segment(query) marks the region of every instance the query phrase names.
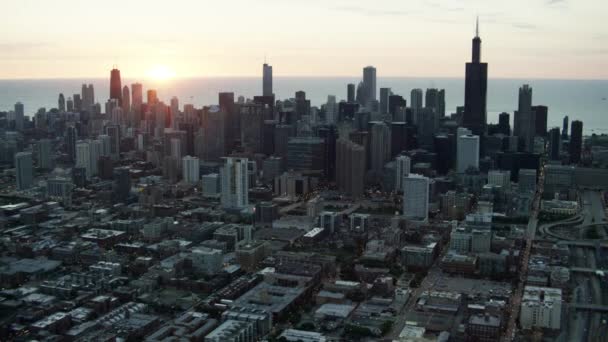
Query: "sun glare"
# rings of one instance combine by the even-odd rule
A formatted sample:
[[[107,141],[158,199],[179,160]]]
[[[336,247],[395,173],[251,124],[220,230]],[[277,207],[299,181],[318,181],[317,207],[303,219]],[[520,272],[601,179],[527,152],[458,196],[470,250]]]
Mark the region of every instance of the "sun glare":
[[[156,80],[166,80],[175,77],[175,72],[174,72],[165,66],[159,65],[154,67],[148,71],[148,77],[149,77]]]

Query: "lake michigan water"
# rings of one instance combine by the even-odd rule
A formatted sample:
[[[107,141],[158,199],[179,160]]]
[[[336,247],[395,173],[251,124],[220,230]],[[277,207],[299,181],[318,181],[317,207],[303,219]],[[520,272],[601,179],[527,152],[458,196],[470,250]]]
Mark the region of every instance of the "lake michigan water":
[[[497,122],[498,114],[502,112],[509,112],[513,121],[513,111],[517,108],[519,87],[523,84],[529,84],[533,89],[533,104],[538,105],[545,105],[549,107],[548,127],[561,126],[564,115],[568,115],[571,120],[583,120],[585,134],[608,133],[608,80],[554,80],[490,79],[488,83],[488,122]],[[94,84],[96,101],[102,103],[109,97],[109,78],[107,79],[56,79],[0,80],[0,111],[12,110],[15,102],[20,101],[25,105],[26,115],[31,115],[41,107],[51,108],[56,107],[58,94],[63,93],[67,97],[80,92],[82,83]],[[124,79],[123,84],[130,84],[137,81],[144,85],[144,91],[149,88],[157,89],[160,98],[166,102],[173,96],[178,96],[181,105],[191,103],[198,107],[218,103],[218,92],[227,91],[250,98],[261,93],[261,78],[251,77],[231,77],[229,78],[195,78],[160,81]],[[327,95],[336,95],[338,100],[346,98],[346,83],[358,83],[358,77],[274,77],[274,91],[279,99],[294,97],[294,93],[299,90],[304,90],[314,106],[319,106],[327,101]],[[389,87],[395,93],[405,97],[409,103],[409,95],[412,88],[444,88],[446,92],[446,112],[450,113],[463,104],[464,94],[464,79],[454,78],[413,78],[395,77],[393,78],[378,78],[377,83],[378,87]]]

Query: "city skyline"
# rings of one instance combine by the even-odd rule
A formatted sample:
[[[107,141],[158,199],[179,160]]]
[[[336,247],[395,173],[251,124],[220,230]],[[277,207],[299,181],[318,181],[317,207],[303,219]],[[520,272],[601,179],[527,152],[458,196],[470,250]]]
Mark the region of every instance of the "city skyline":
[[[469,39],[474,30],[473,22],[476,15],[480,15],[481,33],[488,41],[483,59],[492,65],[488,75],[498,78],[608,79],[606,50],[601,48],[608,39],[608,30],[600,15],[608,5],[598,0],[580,3],[564,0],[513,1],[508,4],[483,1],[419,1],[408,5],[390,0],[371,6],[361,1],[335,1],[329,4],[317,0],[295,5],[272,0],[262,6],[253,6],[239,1],[229,4],[210,4],[181,1],[170,7],[155,6],[151,3],[135,2],[85,6],[75,1],[59,1],[50,6],[36,6],[30,1],[7,4],[7,29],[1,32],[0,79],[105,77],[107,68],[114,64],[126,72],[124,78],[244,77],[257,76],[262,60],[277,66],[273,76],[350,76],[358,74],[359,65],[373,65],[379,68],[379,76],[458,77],[463,74],[461,62],[471,53],[461,42]],[[312,18],[321,25],[305,25],[309,20],[293,26],[293,20]],[[112,18],[112,26],[104,20],[90,20],[94,17]],[[17,20],[24,16],[31,19],[26,21]],[[534,15],[541,10],[544,16]]]

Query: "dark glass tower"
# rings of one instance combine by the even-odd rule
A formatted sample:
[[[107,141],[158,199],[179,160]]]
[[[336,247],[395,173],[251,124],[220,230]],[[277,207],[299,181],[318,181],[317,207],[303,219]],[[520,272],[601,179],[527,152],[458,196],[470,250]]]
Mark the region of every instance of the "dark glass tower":
[[[110,91],[110,99],[114,99],[118,100],[119,104],[122,104],[122,88],[121,81],[120,70],[119,70],[115,68],[111,70]]]
[[[583,122],[576,120],[571,123],[570,149],[570,163],[575,164],[579,163],[581,159],[582,146]]]
[[[472,61],[466,64],[465,87],[465,100],[464,113],[462,119],[462,125],[471,130],[473,134],[482,136],[486,133],[487,119],[486,106],[487,84],[487,63],[481,63],[481,40],[479,36],[479,26],[477,21],[476,35],[472,42]]]

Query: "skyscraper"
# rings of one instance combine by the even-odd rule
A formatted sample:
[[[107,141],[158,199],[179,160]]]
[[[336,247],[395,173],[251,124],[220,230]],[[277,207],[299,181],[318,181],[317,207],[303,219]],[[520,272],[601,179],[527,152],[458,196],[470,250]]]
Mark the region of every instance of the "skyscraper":
[[[134,121],[137,126],[142,119],[142,115],[143,93],[143,85],[139,83],[135,83],[131,85],[131,91],[132,107],[134,114]]]
[[[122,202],[126,201],[129,197],[131,188],[131,184],[130,167],[115,167],[112,174],[114,183],[113,186],[113,200],[116,202]]]
[[[123,111],[125,114],[130,112],[131,108],[131,100],[129,86],[125,85],[122,90],[122,107]]]
[[[532,152],[535,133],[535,126],[534,113],[532,107],[532,88],[526,84],[519,88],[519,100],[518,109],[515,113],[514,124],[514,135],[518,137],[526,152]]]
[[[380,88],[380,113],[385,114],[389,113],[389,98],[392,93],[390,88]]]
[[[429,199],[429,178],[416,174],[409,174],[403,181],[404,194],[403,203],[403,214],[405,218],[415,220],[426,221],[428,217]]]
[[[407,156],[401,155],[395,159],[396,163],[396,172],[395,189],[399,191],[404,191],[404,185],[403,187],[405,177],[409,176],[411,168],[411,158]]]
[[[457,148],[457,173],[464,173],[468,169],[472,167],[478,170],[479,166],[479,148],[480,150],[479,136],[473,135],[462,135],[458,137]]]
[[[44,169],[51,169],[52,165],[52,149],[51,140],[47,139],[40,139],[37,144],[38,160],[38,167]]]
[[[82,102],[82,109],[88,112],[92,112],[92,107],[95,103],[94,90],[94,88],[92,84],[86,85],[87,84],[82,84],[81,96]]]
[[[368,66],[363,69],[363,81],[364,97],[365,95],[363,106],[367,105],[371,101],[377,100],[377,96],[376,73],[376,68],[372,66]]]
[[[510,121],[510,117],[509,113],[504,112],[500,114],[499,113],[499,118],[498,129],[499,133],[501,133],[508,136],[511,134]]]
[[[359,197],[363,195],[364,191],[364,181],[366,162],[366,153],[364,147],[346,139],[339,139],[336,144],[336,180],[338,188],[343,192],[355,197]]]
[[[579,163],[581,159],[582,147],[583,122],[578,120],[574,120],[576,121],[572,121],[571,127],[570,146],[570,163],[575,164]]]
[[[249,186],[248,167],[248,158],[240,158],[226,157],[222,159],[224,160],[223,166],[220,171],[222,185],[221,188],[221,202],[223,208],[230,209],[243,209],[247,207],[249,202],[248,195]]]
[[[147,102],[148,106],[151,106],[157,104],[159,101],[157,94],[157,91],[153,89],[149,89],[148,91],[147,89]]]
[[[272,66],[264,62],[263,67],[263,96],[272,96],[273,94],[273,70]]]
[[[199,158],[194,157],[190,156],[186,156],[182,158],[182,166],[183,178],[182,176],[183,181],[192,184],[197,184],[200,179],[200,165]]]
[[[538,105],[532,107],[534,115],[534,119],[535,135],[541,137],[546,137],[547,133],[548,106]]]
[[[69,126],[66,128],[65,137],[65,142],[67,153],[71,161],[74,162],[76,161],[76,143],[78,139],[78,132],[75,126]]]
[[[568,131],[569,121],[569,117],[566,115],[563,119],[562,135],[562,139],[565,140],[569,139],[568,138]]]
[[[561,134],[560,129],[559,127],[555,127],[550,130],[549,135],[549,158],[552,160],[560,160],[561,146]]]
[[[437,115],[438,118],[441,118],[445,116],[445,90],[443,89],[430,88],[426,90],[425,97],[425,107],[433,109]]]
[[[479,24],[477,20],[476,35],[472,42],[472,59],[470,63],[466,63],[465,84],[465,102],[462,123],[463,126],[470,129],[474,135],[482,136],[486,133],[487,117],[486,107],[487,95],[487,63],[481,63],[481,40],[479,36]]]
[[[418,125],[419,115],[423,107],[423,91],[424,90],[416,88],[418,89],[412,89],[410,95],[410,104],[412,112],[413,123]]]
[[[371,170],[375,172],[377,175],[381,175],[385,164],[389,161],[391,152],[390,128],[383,122],[374,122],[371,128],[371,141],[370,145],[371,151]]]
[[[16,172],[16,186],[18,190],[25,190],[31,188],[33,184],[33,163],[32,156],[31,152],[20,152],[15,154],[14,161]]]
[[[351,83],[347,84],[347,102],[350,103],[354,103],[356,99],[355,100],[356,90],[356,85]]]
[[[110,89],[110,99],[116,99],[120,105],[121,103],[122,105],[122,88],[121,81],[120,70],[119,70],[115,68],[111,70]]]
[[[336,97],[333,95],[328,95],[328,99],[325,108],[325,120],[326,124],[333,124],[337,122],[338,112],[338,106],[336,102]]]
[[[17,102],[14,106],[14,117],[15,129],[18,131],[22,131],[24,127],[24,106],[21,102]]]
[[[79,141],[76,145],[76,153],[75,168],[81,168],[85,170],[86,179],[89,180],[92,176],[90,160],[91,160],[89,143],[85,141]]]
[[[61,93],[60,92],[58,99],[58,109],[60,112],[64,112],[66,108],[65,105],[65,98],[63,94]]]

